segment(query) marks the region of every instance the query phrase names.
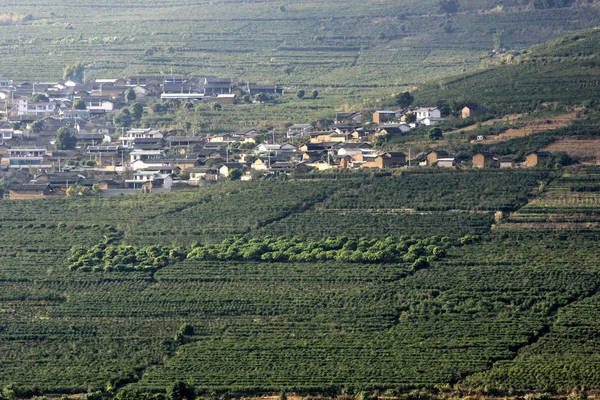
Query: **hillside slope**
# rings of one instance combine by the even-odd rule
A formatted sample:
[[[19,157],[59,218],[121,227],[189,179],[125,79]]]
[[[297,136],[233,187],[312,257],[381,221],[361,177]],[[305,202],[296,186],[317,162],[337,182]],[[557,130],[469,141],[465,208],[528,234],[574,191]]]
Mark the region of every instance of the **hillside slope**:
[[[594,100],[600,100],[600,29],[593,29],[568,35],[541,45],[536,46],[518,56],[505,55],[502,60],[495,60],[500,64],[472,73],[434,83],[424,85],[416,96],[423,103],[434,102],[438,99],[448,99],[460,103],[473,102],[508,111],[523,111],[545,102],[556,102],[568,105],[575,105]]]
[[[3,55],[0,61],[0,76],[17,80],[57,80],[66,65],[84,61],[89,77],[119,77],[132,74],[185,74],[226,76],[252,81],[297,85],[301,84],[361,87],[407,85],[474,70],[478,67],[481,56],[498,45],[511,49],[521,49],[577,30],[597,26],[600,20],[600,10],[593,4],[579,7],[576,2],[569,7],[541,9],[533,6],[534,1],[505,1],[503,6],[492,0],[462,1],[457,13],[441,13],[437,0],[369,1],[364,0],[291,2],[282,0],[268,1],[165,1],[107,0],[100,5],[89,0],[74,0],[67,3],[43,0],[34,3],[15,0],[3,1],[0,19],[0,45]]]

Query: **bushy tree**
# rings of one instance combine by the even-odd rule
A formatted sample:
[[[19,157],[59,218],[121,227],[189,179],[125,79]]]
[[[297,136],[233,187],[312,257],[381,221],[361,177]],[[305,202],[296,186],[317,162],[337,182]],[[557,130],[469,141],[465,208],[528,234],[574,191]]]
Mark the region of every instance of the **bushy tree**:
[[[85,66],[83,63],[79,62],[71,65],[66,66],[63,71],[63,79],[75,81],[79,82],[83,81],[84,72]]]
[[[122,108],[113,118],[113,122],[115,126],[125,127],[129,127],[131,125],[132,121],[131,115],[130,111],[126,108]]]
[[[85,101],[81,99],[79,99],[73,102],[73,108],[79,110],[84,110],[87,108],[86,105]]]
[[[438,127],[434,127],[429,130],[428,135],[429,139],[434,140],[438,140],[442,138],[443,136],[441,129]]]
[[[313,90],[311,93],[311,98],[313,99],[317,99],[319,95],[319,92],[317,90]]]
[[[137,96],[133,88],[129,88],[125,91],[124,96],[127,103],[134,101],[137,99]]]
[[[77,140],[74,135],[72,135],[69,127],[64,126],[58,129],[55,144],[57,149],[60,150],[74,149],[76,144]]]
[[[260,92],[255,95],[255,100],[260,103],[263,103],[269,100],[269,98],[265,93],[261,92]]]
[[[305,95],[305,91],[303,89],[299,89],[296,93],[297,98],[302,99],[303,99]]]
[[[136,102],[135,102],[131,105],[130,110],[130,114],[133,118],[134,119],[138,121],[142,119],[143,113],[143,107],[140,103]]]
[[[243,174],[243,173],[240,169],[236,168],[234,168],[230,170],[227,177],[230,180],[240,180]]]
[[[41,120],[35,120],[31,125],[31,131],[34,133],[41,133],[43,130],[43,121]]]
[[[396,105],[402,108],[406,108],[410,106],[413,102],[414,100],[414,96],[409,92],[408,91],[401,93],[397,94],[395,98],[396,102]]]
[[[195,396],[194,388],[186,383],[182,381],[178,381],[173,384],[169,389],[168,387],[167,393],[168,397],[172,400],[194,400]]]
[[[30,102],[48,102],[49,100],[49,99],[45,94],[39,93],[34,93],[29,99]]]
[[[458,12],[460,8],[460,4],[458,0],[439,0],[438,4],[440,13],[452,14]]]

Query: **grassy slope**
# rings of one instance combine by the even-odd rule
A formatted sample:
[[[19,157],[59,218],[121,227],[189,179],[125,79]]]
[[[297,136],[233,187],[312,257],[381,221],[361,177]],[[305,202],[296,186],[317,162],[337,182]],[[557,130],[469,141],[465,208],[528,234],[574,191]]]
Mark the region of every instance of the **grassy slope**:
[[[183,2],[176,1],[146,2],[109,0],[100,4],[87,0],[75,0],[65,4],[44,0],[32,4],[10,0],[3,3],[2,13],[32,14],[33,20],[14,26],[0,26],[0,43],[3,53],[0,68],[2,75],[19,80],[57,79],[65,65],[78,61],[89,62],[88,77],[104,77],[143,73],[166,73],[229,76],[252,81],[273,82],[291,85],[330,85],[346,87],[407,85],[478,68],[480,54],[493,48],[494,32],[502,31],[502,44],[509,48],[522,48],[554,38],[568,32],[598,25],[599,16],[597,8],[545,10],[530,10],[510,7],[514,2],[506,2],[504,12],[488,12],[496,6],[491,0],[463,1],[461,13],[450,16],[437,14],[436,0],[366,2],[361,0],[289,2],[279,0],[271,2]]]
[[[487,69],[423,86],[422,90],[417,94],[417,98],[424,103],[435,99],[444,98],[460,102],[467,102],[471,101],[506,110],[522,112],[533,105],[545,102],[558,102],[564,104],[579,104],[591,100],[600,100],[600,75],[597,70],[600,63],[600,30],[594,29],[565,36],[542,45],[535,46],[526,54],[517,57],[508,64],[493,66]]]

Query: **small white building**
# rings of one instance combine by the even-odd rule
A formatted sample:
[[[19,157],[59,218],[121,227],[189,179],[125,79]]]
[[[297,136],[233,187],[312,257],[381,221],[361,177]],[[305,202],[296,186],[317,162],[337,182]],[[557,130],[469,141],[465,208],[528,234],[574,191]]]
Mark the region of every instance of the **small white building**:
[[[134,189],[142,189],[146,193],[150,193],[158,189],[161,191],[166,191],[170,190],[173,184],[173,178],[168,174],[162,174],[156,171],[139,171],[134,174],[133,179],[125,180],[127,187]]]
[[[17,108],[17,112],[19,116],[31,114],[35,115],[39,117],[43,117],[49,115],[55,114],[57,108],[57,104],[53,101],[45,102],[31,102],[26,98],[22,98],[18,100]]]
[[[454,168],[456,164],[455,159],[456,158],[439,158],[437,161],[437,166],[441,168]]]
[[[422,120],[421,119],[421,123],[426,126],[434,126],[439,124],[442,122],[446,121],[446,119],[444,118],[428,117]]]
[[[310,133],[314,128],[311,124],[294,124],[288,128],[287,135],[288,138],[291,138],[299,136],[304,136]]]
[[[418,108],[412,112],[416,115],[416,121],[421,121],[427,118],[441,118],[441,112],[438,108],[434,107],[428,107],[424,108]]]
[[[150,128],[145,129],[132,129],[126,132],[123,136],[118,139],[123,147],[134,148],[134,140],[137,138],[158,138],[162,139],[164,136],[162,132],[158,130],[153,130]]]
[[[130,152],[130,162],[132,163],[136,161],[144,161],[157,160],[165,157],[165,152],[162,150],[144,150],[136,149]]]

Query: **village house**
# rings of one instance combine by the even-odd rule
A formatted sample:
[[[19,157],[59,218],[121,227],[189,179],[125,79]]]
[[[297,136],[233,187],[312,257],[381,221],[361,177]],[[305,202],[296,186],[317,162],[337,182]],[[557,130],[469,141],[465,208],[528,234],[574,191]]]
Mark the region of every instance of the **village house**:
[[[200,92],[207,96],[215,96],[219,94],[231,93],[233,84],[233,80],[230,78],[206,78],[200,81]]]
[[[334,120],[334,124],[339,125],[339,124],[358,125],[363,124],[364,120],[362,113],[358,112],[339,112],[335,114]]]
[[[551,156],[551,154],[546,152],[534,152],[527,154],[525,157],[525,166],[528,167],[534,167],[548,160]]]
[[[491,167],[494,162],[494,155],[490,153],[481,152],[476,154],[472,157],[472,166],[478,168]]]
[[[274,154],[285,153],[291,153],[297,151],[296,147],[290,144],[281,144],[283,145],[275,144],[262,144],[258,146],[257,151],[259,153],[270,153]]]
[[[202,144],[206,141],[204,138],[196,136],[171,136],[166,138],[166,142],[169,148],[180,147],[191,148],[197,145]]]
[[[357,154],[371,153],[374,151],[372,145],[368,143],[365,142],[361,143],[347,143],[337,148],[337,155],[341,157],[346,156],[353,156]]]
[[[205,167],[195,167],[186,170],[189,174],[189,181],[197,184],[199,181],[208,180],[217,180],[218,175],[218,171],[216,169]]]
[[[172,177],[168,174],[162,174],[156,171],[138,171],[134,174],[133,179],[125,180],[125,185],[131,189],[141,189],[143,193],[148,193],[168,191],[170,190],[173,183]]]
[[[122,136],[118,138],[118,142],[119,141],[123,147],[134,148],[135,138],[156,138],[163,139],[164,136],[162,132],[158,130],[153,130],[150,128],[145,129],[132,129],[128,131]]]
[[[402,135],[408,133],[411,129],[409,125],[405,124],[384,124],[380,126],[374,136],[378,136],[387,135],[392,136],[396,135],[397,136]]]
[[[47,156],[47,150],[44,148],[12,148],[8,150],[7,157],[2,157],[1,164],[2,166],[6,166],[11,169],[40,169],[51,168],[52,164],[46,163],[45,157]]]
[[[53,188],[50,183],[42,183],[40,184],[14,184],[9,187],[9,199],[14,200],[35,199],[42,198],[50,196],[53,192]]]
[[[215,102],[222,105],[231,105],[235,104],[237,100],[236,95],[237,94],[232,93],[228,93],[226,94],[218,94],[215,99],[214,97],[214,102]]]
[[[293,138],[299,136],[303,136],[307,135],[314,130],[314,127],[310,124],[294,124],[289,127],[287,133],[287,137],[289,138]]]
[[[441,168],[454,168],[456,165],[455,158],[451,157],[447,157],[449,158],[439,158],[437,161],[437,166]]]
[[[371,159],[363,159],[364,162],[361,166],[361,168],[380,168],[378,169],[396,167],[403,165],[406,161],[406,155],[401,152],[385,152],[387,153],[380,154]]]
[[[136,161],[142,161],[157,160],[165,157],[165,153],[164,150],[143,150],[135,149],[129,153],[130,159],[131,164]]]
[[[514,161],[512,158],[504,157],[506,158],[501,158],[499,161],[499,167],[502,168],[513,168],[515,165]]]
[[[110,141],[110,137],[107,138],[107,135],[99,134],[78,133],[74,135],[77,141],[77,145],[93,145],[91,146],[97,145],[105,141]]]
[[[219,175],[220,176],[224,178],[228,178],[229,172],[234,169],[239,169],[243,171],[247,170],[249,168],[247,164],[234,162],[230,162],[232,163],[226,163],[222,164],[218,167]]]
[[[284,94],[284,89],[276,85],[264,84],[247,84],[247,91],[250,96],[254,96],[259,93],[269,94],[282,95]]]
[[[416,117],[416,121],[421,121],[426,119],[428,118],[439,119],[442,117],[439,109],[435,107],[428,107],[424,108],[422,107],[414,110],[413,113]]]
[[[17,107],[17,115],[21,116],[28,115],[34,115],[38,117],[44,117],[49,115],[53,115],[57,113],[58,109],[57,103],[55,101],[39,102],[30,102],[28,98],[22,98],[18,100]]]
[[[382,124],[387,123],[393,121],[396,117],[396,112],[394,111],[382,110],[378,110],[374,112],[373,117],[373,122],[376,124]]]
[[[86,103],[86,108],[90,113],[95,112],[110,112],[116,109],[115,102],[109,97],[82,97],[82,100]]]
[[[441,159],[446,159],[451,158],[450,155],[447,151],[441,150],[432,150],[426,153],[425,165],[431,166],[438,162]]]
[[[461,109],[461,117],[464,119],[471,117],[479,116],[483,114],[484,114],[485,110],[481,107],[477,106],[466,106]]]
[[[421,124],[427,126],[434,126],[439,124],[447,120],[446,118],[427,117],[427,118],[424,119],[420,121]]]

